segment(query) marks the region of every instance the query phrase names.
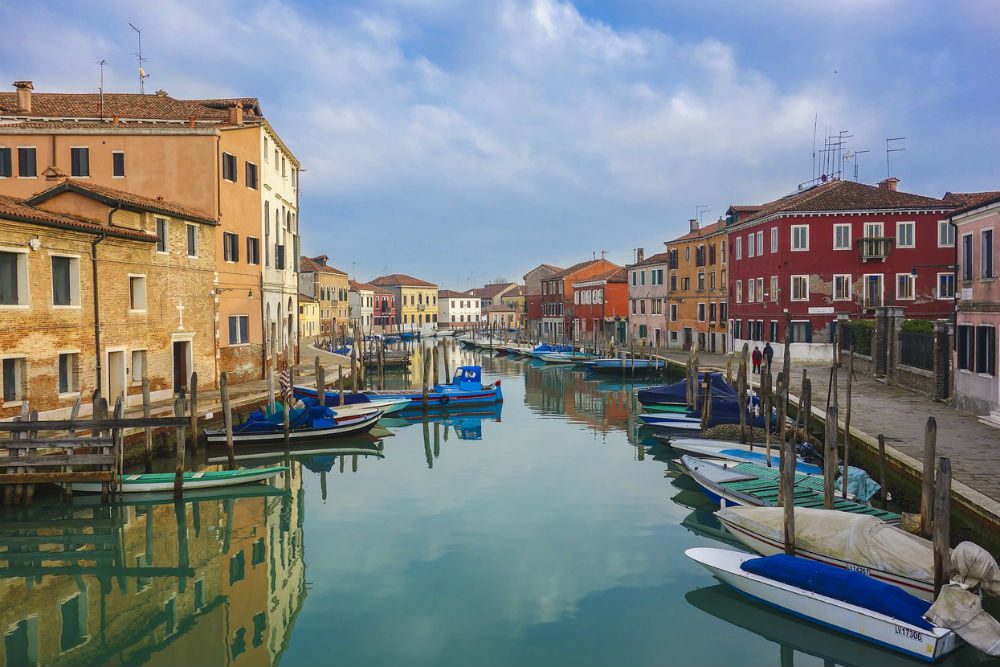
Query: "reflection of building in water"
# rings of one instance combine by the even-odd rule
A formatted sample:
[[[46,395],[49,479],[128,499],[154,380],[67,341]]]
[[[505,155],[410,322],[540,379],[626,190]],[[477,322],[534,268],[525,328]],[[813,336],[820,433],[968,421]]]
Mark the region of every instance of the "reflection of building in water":
[[[301,474],[296,465],[285,481],[289,494],[270,487],[244,487],[229,497],[184,502],[130,503],[113,508],[60,507],[35,509],[3,520],[0,536],[0,665],[149,664],[275,665],[304,596],[304,564],[302,558]]]
[[[565,415],[572,422],[584,424],[602,433],[626,428],[629,415],[630,393],[628,385],[615,385],[587,380],[585,373],[563,368],[525,366],[525,402],[544,413]]]

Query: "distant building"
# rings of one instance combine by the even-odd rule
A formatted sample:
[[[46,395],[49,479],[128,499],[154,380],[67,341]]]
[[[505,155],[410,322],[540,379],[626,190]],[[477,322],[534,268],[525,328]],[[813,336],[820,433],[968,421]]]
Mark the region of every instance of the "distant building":
[[[668,346],[688,350],[696,339],[700,350],[725,353],[727,349],[728,304],[727,297],[727,225],[724,219],[701,228],[698,219],[690,219],[690,232],[666,243],[669,269],[667,278],[668,296],[665,307],[659,308],[652,302],[649,307],[656,308],[660,317],[665,316],[669,333]],[[649,270],[651,281],[662,282],[663,274]],[[638,274],[639,290],[646,278],[641,269]],[[639,303],[640,312],[645,304]]]
[[[524,309],[526,319],[525,326],[527,331],[534,336],[539,338],[542,334],[542,284],[545,279],[563,270],[562,267],[546,264],[542,264],[523,275],[525,304]]]
[[[374,294],[375,286],[350,280],[349,285],[349,318],[352,323],[361,327],[363,331],[368,332],[373,328]]]
[[[320,335],[320,310],[318,301],[312,297],[302,294],[298,294],[299,312],[299,331],[300,339],[313,339]]]
[[[621,267],[605,259],[593,259],[573,265],[542,280],[542,336],[552,340],[572,339],[574,314],[574,291],[573,284],[602,274]]]
[[[500,303],[507,305],[522,314],[522,322],[526,313],[526,305],[525,288],[522,286],[518,286],[513,289],[506,292],[500,298]]]
[[[613,340],[620,344],[625,342],[628,317],[628,287],[626,279],[627,274],[624,268],[618,267],[599,274],[573,283],[573,292],[574,310],[573,317],[574,341],[600,341]]]
[[[515,309],[505,304],[497,303],[490,306],[487,310],[487,316],[489,325],[496,329],[518,329],[521,324],[521,314]]]
[[[373,286],[392,291],[396,295],[397,325],[401,331],[435,330],[438,317],[438,285],[410,276],[398,273],[376,278],[370,282]]]
[[[629,339],[639,344],[643,343],[657,347],[665,345],[679,347],[679,338],[676,331],[668,335],[667,317],[668,307],[668,278],[670,271],[669,253],[665,252],[645,257],[643,248],[638,248],[635,263],[626,267],[628,274]]]
[[[451,290],[438,290],[438,327],[444,329],[465,329],[478,327],[482,318],[480,298],[465,292],[459,292]]]
[[[373,293],[374,297],[373,306],[373,323],[376,331],[382,333],[386,333],[397,330],[396,299],[396,294],[391,290],[375,286],[373,286]]]
[[[469,289],[467,293],[480,299],[481,308],[484,315],[487,312],[488,308],[495,303],[500,303],[501,298],[506,294],[514,290],[519,286],[515,283],[496,283],[486,285],[482,287]]]
[[[319,303],[320,315],[320,336],[326,338],[336,338],[350,335],[349,326],[349,280],[346,272],[327,265],[328,256],[322,255],[313,258],[301,257],[300,262],[301,268],[300,273],[299,292],[313,297]]]

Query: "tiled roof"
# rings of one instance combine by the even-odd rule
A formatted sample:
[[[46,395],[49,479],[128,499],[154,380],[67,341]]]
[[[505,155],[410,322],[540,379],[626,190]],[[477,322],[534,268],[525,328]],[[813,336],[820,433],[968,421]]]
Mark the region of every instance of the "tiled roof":
[[[996,203],[1000,200],[1000,191],[989,191],[987,192],[965,193],[953,193],[949,192],[942,198],[946,201],[955,202],[959,207],[949,213],[950,217],[965,213],[978,208]]]
[[[503,298],[510,298],[521,297],[525,295],[525,287],[520,285],[515,288],[507,292],[500,297]]]
[[[597,281],[614,282],[626,282],[626,271],[624,267],[617,267],[597,275],[582,279],[573,283],[574,285]]]
[[[577,263],[566,269],[564,269],[553,275],[549,276],[546,280],[557,278],[564,278],[569,276],[602,260],[598,259],[593,259]]]
[[[381,276],[370,281],[370,284],[377,286],[392,287],[398,286],[419,287],[430,287],[437,288],[435,284],[403,274],[396,273],[385,276]]]
[[[667,243],[674,243],[704,238],[725,230],[726,226],[725,221],[719,221],[703,227],[695,231],[688,233],[670,241]]]
[[[471,295],[469,293],[445,289],[439,289],[438,294],[439,298],[479,298]]]
[[[637,263],[629,265],[630,267],[643,266],[654,264],[667,263],[669,260],[669,252],[662,252],[650,256]]]
[[[55,186],[34,195],[25,201],[30,205],[35,205],[65,192],[72,192],[127,210],[156,213],[198,222],[217,225],[218,221],[206,212],[159,198],[151,198],[92,183],[69,179],[64,179]]]
[[[300,272],[307,273],[329,273],[334,274],[347,275],[345,272],[325,264],[327,257],[326,255],[322,255],[312,258],[302,256],[300,259]]]
[[[940,199],[907,193],[850,181],[835,180],[779,199],[766,204],[755,214],[743,220],[739,224],[762,219],[778,213],[793,212],[862,211],[869,210],[884,211],[889,210],[939,209],[946,210],[955,206]]]
[[[157,236],[142,231],[118,227],[110,227],[99,222],[67,215],[54,213],[36,208],[21,200],[11,197],[0,195],[0,218],[9,219],[96,234],[106,234],[110,236],[133,239],[150,242],[156,242]]]
[[[311,296],[304,294],[300,292],[297,296],[299,302],[301,303],[305,302],[306,303],[318,303],[316,299]]]
[[[495,283],[486,285],[485,286],[468,290],[468,294],[469,294],[483,298],[492,299],[502,292],[515,288],[517,283]]]
[[[386,289],[382,287],[376,286],[373,285],[375,294],[387,295],[395,297],[395,293],[391,290]]]
[[[188,121],[192,117],[199,121],[227,122],[229,105],[238,101],[243,103],[244,120],[255,120],[262,117],[259,102],[256,98],[242,98],[195,100],[179,100],[162,93],[150,94],[116,93],[54,93],[31,92],[31,112],[17,110],[17,92],[2,92],[0,96],[0,116],[65,119],[71,118],[108,119],[118,116],[123,119],[164,120]]]
[[[361,291],[374,291],[375,287],[367,283],[361,283],[354,280],[349,280],[349,288],[354,291],[360,292]]]
[[[516,310],[513,307],[507,304],[501,303],[496,303],[491,305],[487,308],[487,312],[511,312]]]
[[[729,207],[729,211],[730,210],[737,213],[755,213],[761,209],[763,205],[733,205]]]

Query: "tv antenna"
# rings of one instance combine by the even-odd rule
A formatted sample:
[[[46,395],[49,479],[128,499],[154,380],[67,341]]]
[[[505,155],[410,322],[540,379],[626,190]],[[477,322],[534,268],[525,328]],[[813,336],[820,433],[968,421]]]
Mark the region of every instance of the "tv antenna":
[[[104,66],[107,60],[103,59],[97,63],[100,69],[100,83],[99,88],[100,108],[99,110],[100,118],[103,122],[104,112]]]
[[[906,147],[900,148],[890,148],[891,142],[895,142],[905,140],[905,137],[898,137],[894,138],[886,138],[886,156],[887,178],[891,178],[890,157],[890,153],[905,151]]]
[[[143,65],[149,59],[143,57],[142,53],[141,38],[141,30],[129,21],[129,26],[137,33],[138,43],[138,51],[136,55],[138,64],[138,68],[139,86],[140,94],[144,94],[144,80],[149,75],[145,73]]]
[[[700,226],[702,219],[703,214],[707,212],[711,211],[710,207],[706,205],[696,205],[696,216],[699,221],[699,226]]]
[[[852,152],[848,151],[844,156],[844,160],[849,160],[853,161],[854,181],[859,183],[859,155],[872,152],[869,150],[856,150]]]

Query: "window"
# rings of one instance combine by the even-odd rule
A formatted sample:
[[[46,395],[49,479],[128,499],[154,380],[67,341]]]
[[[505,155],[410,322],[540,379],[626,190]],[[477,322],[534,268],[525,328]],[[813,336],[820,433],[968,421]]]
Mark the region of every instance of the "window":
[[[770,331],[769,336],[769,340],[772,342],[778,342],[778,327],[779,325],[777,321],[771,320],[769,326]]]
[[[791,277],[791,300],[796,301],[809,301],[809,294],[808,275],[795,275]]]
[[[764,252],[763,234],[763,230],[756,232],[756,243],[758,251],[758,255],[762,255]]]
[[[192,257],[197,257],[198,253],[198,228],[194,225],[188,224],[186,227],[186,244],[187,256]]]
[[[155,220],[157,241],[156,244],[156,251],[160,253],[164,253],[168,252],[168,221],[163,218],[156,218]]]
[[[52,270],[52,300],[53,306],[80,306],[79,287],[79,257],[52,256],[51,260]]]
[[[812,329],[809,321],[795,321],[791,323],[791,328],[788,336],[789,342],[795,343],[799,343],[803,342],[807,343],[811,342]]]
[[[640,314],[646,314],[646,300],[641,298],[640,303]]]
[[[834,284],[833,301],[850,301],[852,289],[851,278],[851,274],[834,274]]]
[[[113,178],[125,178],[125,153],[122,151],[112,151],[113,169]]]
[[[89,177],[90,173],[89,168],[89,148],[85,147],[71,147],[71,175],[74,177]]]
[[[961,257],[962,265],[962,279],[967,281],[972,280],[973,272],[973,238],[971,234],[962,235],[962,253]]]
[[[737,280],[735,284],[736,290],[736,303],[742,303],[743,285],[742,280]]]
[[[937,273],[937,299],[953,299],[955,295],[955,277],[953,273]]]
[[[851,250],[851,224],[835,224],[833,228],[834,232],[833,249],[836,250]]]
[[[690,278],[685,276],[682,280],[682,288],[685,292],[686,291],[690,290]]]
[[[671,321],[676,322],[678,318],[678,308],[677,304],[670,304],[669,308],[670,318]]]
[[[36,160],[36,151],[35,147],[18,147],[18,176],[21,178],[33,178],[37,177]]]
[[[914,300],[914,276],[909,273],[898,273],[896,277],[897,278],[896,289],[896,300]]]
[[[975,367],[975,327],[966,325],[958,325],[957,346],[958,367],[962,370],[972,371]]]
[[[911,221],[905,222],[897,222],[897,229],[896,248],[915,248],[915,240],[914,231],[915,223]]]
[[[742,237],[736,237],[735,254],[735,258],[738,260],[742,259]]]
[[[670,282],[669,291],[677,291],[677,275],[673,273],[670,277]]]
[[[996,375],[996,330],[994,326],[981,326],[976,327],[976,352],[975,357],[976,365],[975,369],[977,373],[992,375]]]
[[[0,306],[28,306],[27,271],[27,252],[16,252],[0,251]]]
[[[710,274],[709,279],[709,288],[713,290],[716,288],[716,274],[713,270]]]
[[[61,395],[80,391],[79,382],[79,353],[60,353],[58,356],[58,391]]]
[[[751,232],[747,237],[747,257],[751,258],[755,256],[755,235]]]
[[[807,251],[809,248],[809,227],[805,225],[793,225],[791,228],[791,249],[794,251]]]
[[[697,289],[702,292],[705,288],[705,274],[701,271],[697,276]]]
[[[285,246],[282,244],[275,244],[275,268],[279,270],[285,269]]]
[[[87,639],[88,606],[86,602],[85,593],[80,593],[60,604],[61,625],[60,650],[66,652],[84,643]]]
[[[756,298],[756,281],[753,279],[749,279],[747,286],[748,289],[747,294],[747,302],[751,303],[755,302]]]
[[[706,312],[706,303],[697,303],[697,321],[701,322],[705,322]]]
[[[640,284],[645,286],[646,282],[646,272],[641,270],[640,275]]]
[[[129,308],[133,311],[146,311],[146,277],[142,275],[129,275]]]
[[[140,384],[145,374],[146,362],[146,350],[133,350],[131,354],[131,381]]]
[[[260,242],[259,238],[253,237],[247,237],[247,264],[260,264]]]
[[[236,173],[237,165],[237,160],[235,156],[228,153],[223,153],[222,160],[222,178],[231,182],[236,182],[237,177]]]
[[[772,253],[778,252],[778,241],[779,235],[777,227],[772,227],[770,231],[770,249]]]
[[[239,262],[239,236],[236,234],[228,232],[224,232],[223,236],[224,248],[224,260],[228,262]]]
[[[229,341],[230,345],[245,344],[249,342],[249,317],[246,315],[235,315],[229,317]]]
[[[947,220],[942,220],[938,222],[938,247],[953,247],[955,244],[955,227]]]
[[[12,177],[12,160],[11,149],[8,147],[0,147],[0,178]]]
[[[778,301],[779,285],[778,276],[771,276],[770,281],[770,299],[773,303]]]
[[[882,306],[883,287],[883,274],[864,274],[864,300],[866,309],[876,308]]]
[[[245,177],[246,187],[252,189],[258,189],[258,168],[256,164],[247,161],[245,164]]]
[[[984,229],[981,233],[981,278],[994,278],[993,257],[993,229]]]
[[[251,565],[256,566],[265,562],[266,552],[266,547],[264,539],[262,537],[253,543],[251,554]]]
[[[2,362],[2,375],[3,397],[3,402],[21,401],[25,396],[25,385],[27,376],[26,367],[27,361],[25,357],[15,357],[13,358],[5,358]]]
[[[709,304],[709,308],[708,321],[713,322],[715,321],[717,314],[717,303],[713,302]]]

